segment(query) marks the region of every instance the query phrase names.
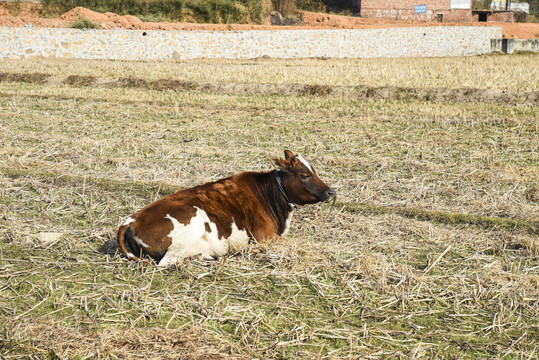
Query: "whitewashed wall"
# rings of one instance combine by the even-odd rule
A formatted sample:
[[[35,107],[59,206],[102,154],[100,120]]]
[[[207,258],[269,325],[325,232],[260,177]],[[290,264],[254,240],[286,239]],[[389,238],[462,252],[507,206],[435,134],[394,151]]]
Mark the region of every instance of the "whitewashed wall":
[[[161,59],[226,58],[234,59],[251,58],[266,56],[276,58],[298,58],[317,57],[340,58],[402,57],[447,56],[462,56],[482,54],[490,52],[491,39],[501,38],[501,27],[455,26],[433,26],[375,29],[299,30],[211,31],[90,30],[83,30],[59,28],[0,28],[0,58],[18,58],[35,56],[65,58],[141,60]]]

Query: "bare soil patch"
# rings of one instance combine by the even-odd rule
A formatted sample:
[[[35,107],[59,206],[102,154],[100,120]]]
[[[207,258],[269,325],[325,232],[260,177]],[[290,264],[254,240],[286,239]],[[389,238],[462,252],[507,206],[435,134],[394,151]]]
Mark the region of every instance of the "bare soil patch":
[[[539,23],[505,23],[499,22],[477,23],[439,23],[412,21],[400,21],[384,19],[373,19],[306,12],[302,12],[303,26],[271,26],[268,20],[265,25],[242,24],[205,24],[182,22],[173,23],[165,22],[144,22],[135,16],[127,15],[122,16],[109,12],[103,14],[81,7],[75,8],[65,13],[58,18],[44,18],[41,14],[40,4],[22,4],[16,7],[5,4],[0,4],[0,26],[7,27],[15,27],[32,25],[39,27],[50,27],[55,28],[70,27],[72,23],[82,17],[100,24],[101,29],[166,30],[211,30],[216,31],[298,29],[345,29],[368,28],[406,27],[429,26],[501,26],[503,38],[526,39],[539,38]]]
[[[414,100],[439,102],[472,103],[539,104],[539,91],[531,91],[525,92],[496,89],[460,88],[455,89],[445,88],[412,88],[389,86],[374,87],[370,86],[346,86],[324,85],[242,83],[222,82],[214,82],[208,83],[170,79],[148,80],[140,78],[128,77],[111,80],[101,79],[91,76],[70,75],[64,78],[42,73],[19,74],[15,73],[0,73],[0,81],[44,84],[48,82],[57,84],[61,83],[75,87],[87,86],[107,88],[111,87],[156,90],[194,90],[198,91],[223,93],[235,95],[245,95],[254,94],[283,96],[290,95],[307,95],[362,100],[366,99],[381,100]]]

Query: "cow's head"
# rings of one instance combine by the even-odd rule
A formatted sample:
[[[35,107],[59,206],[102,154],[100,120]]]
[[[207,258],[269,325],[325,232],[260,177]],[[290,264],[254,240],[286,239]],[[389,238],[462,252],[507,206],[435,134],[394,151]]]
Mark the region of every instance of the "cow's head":
[[[282,178],[282,185],[288,197],[291,202],[299,205],[310,204],[328,200],[332,198],[336,195],[335,191],[327,186],[318,176],[316,172],[300,154],[295,155],[290,150],[285,150],[285,158],[278,158],[274,159],[275,164],[283,171]]]

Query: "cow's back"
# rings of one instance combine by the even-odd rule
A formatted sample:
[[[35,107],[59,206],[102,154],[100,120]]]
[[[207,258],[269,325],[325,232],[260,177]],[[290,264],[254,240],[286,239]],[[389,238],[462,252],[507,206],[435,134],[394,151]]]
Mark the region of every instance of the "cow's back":
[[[248,186],[250,179],[249,173],[242,173],[232,177],[201,185],[169,195],[147,206],[129,218],[124,225],[129,227],[125,234],[127,242],[135,255],[145,254],[160,260],[159,265],[173,264],[181,258],[200,254],[205,257],[219,257],[247,246],[249,237],[254,231],[253,226],[260,222],[266,216],[263,208]]]

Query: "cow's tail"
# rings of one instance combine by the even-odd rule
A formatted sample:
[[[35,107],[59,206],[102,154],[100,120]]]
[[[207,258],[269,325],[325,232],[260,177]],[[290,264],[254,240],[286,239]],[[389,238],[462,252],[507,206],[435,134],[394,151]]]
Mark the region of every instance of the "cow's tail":
[[[117,237],[117,241],[120,248],[122,252],[127,258],[135,261],[139,260],[139,257],[134,254],[130,251],[126,245],[125,238],[125,234],[127,230],[129,227],[129,225],[122,225],[119,229]]]

